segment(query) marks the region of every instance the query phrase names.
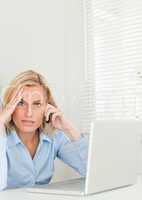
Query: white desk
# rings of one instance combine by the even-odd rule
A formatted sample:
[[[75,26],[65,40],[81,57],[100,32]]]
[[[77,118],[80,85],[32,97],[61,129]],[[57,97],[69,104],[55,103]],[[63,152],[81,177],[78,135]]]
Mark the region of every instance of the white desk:
[[[40,200],[64,200],[62,199],[69,200],[142,200],[142,183],[140,179],[139,179],[137,184],[136,185],[123,188],[115,190],[97,194],[84,197],[74,196],[59,195],[55,195],[39,194],[29,193],[23,189],[16,189],[8,190],[0,192],[0,200]]]

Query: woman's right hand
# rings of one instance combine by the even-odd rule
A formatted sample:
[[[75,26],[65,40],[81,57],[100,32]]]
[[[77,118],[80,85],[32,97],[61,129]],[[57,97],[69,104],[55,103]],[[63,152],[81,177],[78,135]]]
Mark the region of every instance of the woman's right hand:
[[[4,125],[9,119],[13,113],[17,105],[21,100],[22,99],[23,87],[21,88],[22,87],[18,88],[19,89],[15,90],[9,103],[8,103],[4,109],[2,107],[0,110],[0,125]]]

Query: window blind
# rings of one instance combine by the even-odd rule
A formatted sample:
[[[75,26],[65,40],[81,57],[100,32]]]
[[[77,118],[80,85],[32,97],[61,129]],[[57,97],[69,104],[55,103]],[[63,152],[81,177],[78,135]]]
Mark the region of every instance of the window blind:
[[[137,119],[142,120],[142,4],[141,0],[80,0],[82,8],[84,27],[84,76],[84,83],[82,84],[81,101],[81,125],[83,130],[90,133],[92,122],[95,118],[100,120],[109,119]],[[142,156],[141,152],[142,134],[140,136],[138,173],[142,173]]]
[[[82,125],[84,124],[86,119],[88,119],[88,125],[92,118],[99,119],[131,119],[142,118],[142,87],[140,83],[137,70],[142,64],[142,17],[141,5],[137,1],[131,0],[124,1],[120,0],[83,0],[84,23],[84,30],[85,52],[85,72],[84,93],[82,92],[83,103],[88,110],[86,114],[82,108]],[[89,89],[90,86],[93,90]]]

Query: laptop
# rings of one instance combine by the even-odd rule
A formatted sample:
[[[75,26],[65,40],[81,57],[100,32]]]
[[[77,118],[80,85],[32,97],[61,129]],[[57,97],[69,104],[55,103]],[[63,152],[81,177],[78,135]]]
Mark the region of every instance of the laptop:
[[[135,184],[137,179],[137,159],[138,155],[139,135],[142,129],[142,122],[134,119],[135,120],[97,120],[91,123],[91,131],[89,137],[89,147],[88,156],[87,171],[86,178],[80,177],[82,178],[73,179],[60,182],[51,183],[47,185],[36,186],[31,188],[26,188],[26,191],[34,193],[54,194],[69,195],[88,195],[101,192],[118,188]]]

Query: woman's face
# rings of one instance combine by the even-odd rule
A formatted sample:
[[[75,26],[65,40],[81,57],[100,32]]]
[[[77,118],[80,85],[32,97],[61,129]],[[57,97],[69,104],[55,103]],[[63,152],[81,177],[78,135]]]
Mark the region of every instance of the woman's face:
[[[21,133],[22,132],[27,133],[34,132],[40,127],[43,121],[44,113],[46,105],[46,97],[44,89],[39,85],[35,85],[37,86],[26,86],[25,85],[22,97],[23,96],[22,100],[19,102],[12,116],[13,122],[14,120],[15,125]]]

